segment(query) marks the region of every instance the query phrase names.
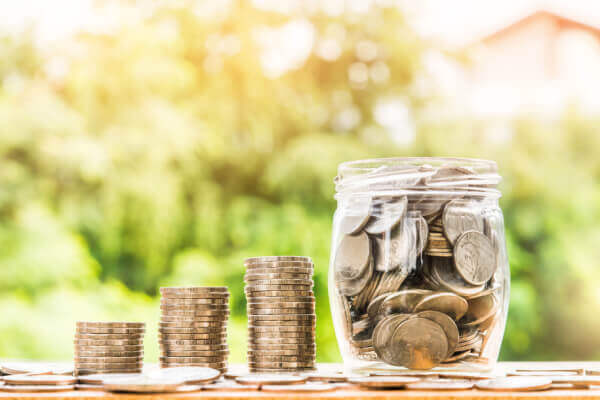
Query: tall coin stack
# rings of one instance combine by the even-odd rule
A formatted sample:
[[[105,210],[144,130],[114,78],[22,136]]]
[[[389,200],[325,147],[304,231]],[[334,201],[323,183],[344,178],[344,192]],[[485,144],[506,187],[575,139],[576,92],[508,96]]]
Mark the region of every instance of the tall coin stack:
[[[314,266],[310,257],[278,256],[249,258],[245,260],[246,274],[245,274],[249,338],[248,349],[248,364],[250,372],[289,372],[307,370],[314,370],[316,353],[315,338],[315,299],[312,289],[314,284],[312,278]]]
[[[191,366],[209,367],[222,371],[226,371],[229,352],[227,342],[227,323],[229,315],[229,293],[227,287],[160,287],[161,297],[161,317],[159,329],[160,366],[164,368],[168,367]]]
[[[74,358],[75,364],[75,375],[82,375],[100,373],[138,373],[142,371],[143,365],[143,339],[145,331],[145,323],[137,322],[86,322],[78,321],[76,325]]]

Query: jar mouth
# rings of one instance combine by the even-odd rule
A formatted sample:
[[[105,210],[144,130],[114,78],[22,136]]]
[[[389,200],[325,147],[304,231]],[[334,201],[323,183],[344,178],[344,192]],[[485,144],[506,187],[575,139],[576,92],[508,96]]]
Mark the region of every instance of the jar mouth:
[[[496,162],[489,160],[465,158],[439,157],[399,157],[358,160],[345,162],[339,165],[338,174],[334,180],[337,192],[335,198],[339,200],[345,194],[373,196],[377,196],[413,194],[430,197],[435,196],[442,198],[448,197],[453,198],[461,194],[493,199],[502,196],[496,187],[501,180]]]

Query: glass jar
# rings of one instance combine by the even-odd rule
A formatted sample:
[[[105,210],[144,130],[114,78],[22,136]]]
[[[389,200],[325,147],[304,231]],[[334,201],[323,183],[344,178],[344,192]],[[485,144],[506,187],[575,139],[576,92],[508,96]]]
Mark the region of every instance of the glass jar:
[[[337,341],[347,369],[440,370],[480,371],[491,370],[497,361],[507,316],[510,275],[504,236],[503,214],[498,204],[500,193],[496,187],[500,180],[495,162],[471,159],[439,158],[395,158],[346,162],[340,165],[335,181],[338,206],[334,216],[331,258],[329,276],[329,293]]]

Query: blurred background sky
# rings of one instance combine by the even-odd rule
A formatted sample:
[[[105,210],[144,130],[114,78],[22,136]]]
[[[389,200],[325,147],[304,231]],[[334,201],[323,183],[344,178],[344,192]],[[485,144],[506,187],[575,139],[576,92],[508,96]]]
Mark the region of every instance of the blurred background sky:
[[[600,358],[600,321],[591,317],[600,311],[599,269],[600,211],[600,99],[600,4],[588,1],[421,1],[367,0],[143,1],[64,1],[0,2],[0,311],[0,358],[71,359],[74,320],[117,319],[147,321],[146,361],[157,360],[158,287],[162,285],[226,285],[230,287],[232,314],[229,332],[232,362],[244,362],[246,332],[242,261],[249,256],[283,254],[312,255],[316,264],[318,361],[339,361],[326,291],[332,215],[335,209],[333,181],[339,162],[362,158],[404,156],[460,156],[495,159],[499,165],[512,278],[511,308],[501,358],[507,360],[557,360]]]

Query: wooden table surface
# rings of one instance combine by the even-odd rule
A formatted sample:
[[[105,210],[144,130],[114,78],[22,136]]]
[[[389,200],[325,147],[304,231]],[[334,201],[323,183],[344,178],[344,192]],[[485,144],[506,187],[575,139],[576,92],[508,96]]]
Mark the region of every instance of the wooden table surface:
[[[342,399],[346,400],[365,399],[387,400],[412,399],[425,399],[432,400],[451,399],[469,400],[492,399],[552,399],[556,400],[563,399],[575,400],[580,399],[600,399],[600,385],[598,388],[584,389],[556,389],[534,392],[499,392],[483,391],[475,389],[462,391],[420,391],[398,390],[368,390],[356,388],[342,388],[332,392],[316,393],[270,393],[253,390],[245,392],[205,391],[176,394],[119,394],[97,391],[79,391],[52,393],[12,393],[4,392],[0,393],[0,398],[25,400],[41,398],[76,399],[139,400],[170,399],[182,398],[199,399],[259,399],[263,400],[272,399]],[[568,368],[600,369],[600,362],[538,362],[532,363],[525,362],[521,363],[499,363],[498,371],[520,368],[528,369],[533,368],[552,369]],[[336,366],[326,365],[328,369]]]

